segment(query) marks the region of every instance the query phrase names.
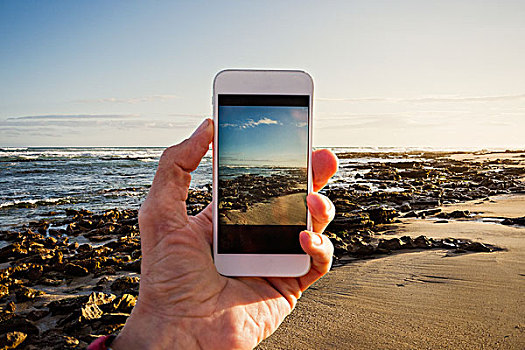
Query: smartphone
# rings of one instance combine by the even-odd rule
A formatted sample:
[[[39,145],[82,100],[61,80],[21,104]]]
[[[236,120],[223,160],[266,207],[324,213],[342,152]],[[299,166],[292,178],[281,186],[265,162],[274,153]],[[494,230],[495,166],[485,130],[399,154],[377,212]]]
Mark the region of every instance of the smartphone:
[[[306,196],[312,189],[311,146],[313,81],[310,75],[302,71],[284,70],[223,70],[216,75],[213,85],[213,112],[215,129],[213,148],[213,245],[214,261],[219,273],[228,276],[298,277],[307,273],[310,268],[310,258],[301,248],[299,238],[301,230],[311,230],[311,219],[306,203]]]

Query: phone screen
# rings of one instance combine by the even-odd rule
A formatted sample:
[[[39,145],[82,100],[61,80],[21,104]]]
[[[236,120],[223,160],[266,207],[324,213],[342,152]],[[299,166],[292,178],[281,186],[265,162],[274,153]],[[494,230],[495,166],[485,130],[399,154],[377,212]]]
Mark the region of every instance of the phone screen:
[[[307,191],[309,136],[309,95],[230,95],[218,94],[218,254],[304,254],[299,242],[299,234],[307,226],[307,210],[306,201]]]

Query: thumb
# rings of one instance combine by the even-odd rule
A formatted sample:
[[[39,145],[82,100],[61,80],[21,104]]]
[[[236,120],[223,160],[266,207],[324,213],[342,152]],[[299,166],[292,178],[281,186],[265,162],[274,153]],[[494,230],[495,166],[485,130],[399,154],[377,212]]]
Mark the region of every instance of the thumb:
[[[189,138],[178,144],[165,149],[160,159],[150,192],[155,189],[162,189],[163,191],[170,192],[170,196],[175,199],[185,201],[191,178],[189,173],[195,170],[208,150],[213,137],[213,121],[210,119],[205,119],[202,123]]]
[[[170,147],[164,151],[159,161],[158,167],[151,187],[146,198],[139,211],[139,222],[143,252],[147,251],[156,245],[161,238],[158,234],[166,231],[166,227],[172,231],[186,225],[188,221],[186,210],[186,201],[191,178],[190,172],[196,169],[202,158],[207,152],[213,137],[213,123],[210,119],[206,119],[193,134],[190,138],[177,145]]]
[[[190,137],[179,144],[170,147],[165,150],[159,162],[159,169],[165,162],[169,166],[174,164],[180,166],[185,172],[190,172],[196,169],[202,158],[208,150],[213,137],[213,120],[206,118]]]

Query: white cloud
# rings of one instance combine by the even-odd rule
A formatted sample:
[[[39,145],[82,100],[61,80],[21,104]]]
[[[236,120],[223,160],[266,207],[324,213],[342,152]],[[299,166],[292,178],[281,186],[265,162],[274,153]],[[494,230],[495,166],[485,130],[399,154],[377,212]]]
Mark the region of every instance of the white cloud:
[[[248,119],[244,122],[236,123],[221,123],[220,126],[224,128],[227,127],[243,129],[252,128],[262,125],[282,125],[282,123],[272,119],[265,117],[255,121],[252,119]]]
[[[138,115],[129,114],[103,115],[80,114],[78,115],[46,115],[34,116],[12,117],[0,121],[0,136],[11,128],[18,130],[24,130],[38,133],[44,129],[40,128],[46,128],[46,131],[55,130],[59,132],[62,128],[67,127],[76,130],[91,130],[92,128],[121,129],[134,129],[138,130],[149,129],[157,129],[192,128],[198,125],[195,121],[183,119],[177,120],[142,118]]]
[[[76,119],[74,120],[81,119],[125,119],[130,118],[139,117],[139,115],[133,114],[72,114],[74,115],[68,114],[59,114],[55,115],[38,115],[26,116],[12,117],[8,117],[7,120],[67,120]]]
[[[271,124],[278,125],[283,125],[277,121],[269,118],[261,118],[260,120],[256,121],[256,122],[251,119],[249,119],[247,124],[245,125],[248,127],[255,127],[259,125],[273,125]]]
[[[429,96],[409,98],[387,98],[379,97],[357,98],[317,98],[316,101],[337,102],[392,102],[394,103],[399,102],[418,103],[441,102],[489,102],[508,101],[525,100],[525,94],[518,94],[514,95],[507,95],[485,96]]]
[[[133,104],[147,102],[152,102],[165,101],[174,99],[178,99],[182,98],[181,96],[169,94],[160,94],[156,95],[152,95],[139,97],[125,98],[121,98],[111,97],[95,99],[85,99],[77,100],[74,102],[87,103],[112,103],[129,104]]]

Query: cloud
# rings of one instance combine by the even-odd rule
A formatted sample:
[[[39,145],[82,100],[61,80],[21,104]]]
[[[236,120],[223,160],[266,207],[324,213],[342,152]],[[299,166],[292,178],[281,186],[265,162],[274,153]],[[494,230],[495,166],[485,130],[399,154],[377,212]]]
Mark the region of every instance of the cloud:
[[[265,117],[255,121],[252,119],[248,119],[244,122],[234,123],[223,123],[219,125],[223,128],[228,127],[241,129],[254,128],[261,125],[282,125],[282,123],[272,119]]]
[[[209,113],[194,114],[178,113],[172,113],[168,115],[170,116],[179,117],[183,117],[200,118],[204,118],[207,116],[209,116]]]
[[[139,97],[125,98],[121,98],[111,97],[95,99],[85,99],[77,100],[74,102],[85,103],[109,103],[132,104],[148,102],[168,101],[166,100],[178,99],[182,98],[181,96],[169,94],[160,94],[156,95],[152,95]]]
[[[269,118],[262,118],[256,122],[250,119],[249,122],[250,126],[253,127],[260,125],[270,125],[274,124],[277,125],[282,124],[277,121]]]
[[[327,117],[319,118],[319,122],[315,123],[315,128],[322,129],[334,129],[338,130],[350,128],[355,129],[362,129],[373,128],[379,130],[411,128],[440,128],[458,119],[455,113],[449,114],[445,113],[435,116],[416,113],[406,113],[387,113],[365,114],[342,114],[328,115]]]
[[[61,120],[84,119],[126,119],[130,118],[139,117],[139,115],[131,114],[83,114],[67,115],[38,115],[28,116],[12,117],[8,117],[7,120]]]
[[[117,129],[180,129],[193,128],[198,125],[198,121],[186,118],[181,118],[177,119],[173,118],[154,119],[141,117],[133,114],[111,114],[103,115],[80,114],[76,115],[47,115],[12,117],[0,121],[0,129],[4,131],[10,128],[19,128],[16,130],[33,130],[38,127],[48,128],[46,130],[55,130],[59,131],[64,128],[70,128],[73,130],[91,130],[94,128]],[[43,130],[35,130],[38,132]]]
[[[317,101],[336,102],[391,102],[396,103],[400,102],[415,103],[453,102],[497,102],[525,100],[525,94],[518,94],[514,95],[481,96],[433,96],[409,98],[383,98],[379,97],[359,98],[318,98]]]
[[[2,127],[0,131],[0,135],[2,135],[2,138],[12,138],[20,140],[20,137],[34,136],[41,137],[60,137],[66,134],[79,134],[79,132],[75,130],[69,129],[65,130],[64,128],[56,129],[58,128],[40,127],[29,126],[27,127]]]
[[[392,101],[396,99],[386,98],[379,98],[371,97],[369,98],[318,98],[314,99],[317,101],[338,102],[383,102]]]

